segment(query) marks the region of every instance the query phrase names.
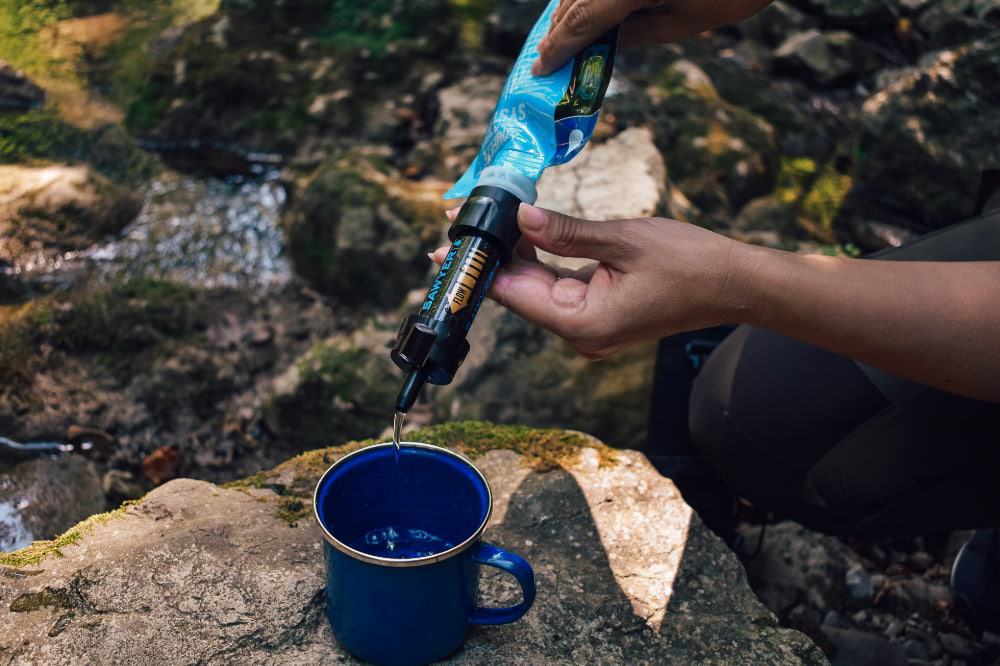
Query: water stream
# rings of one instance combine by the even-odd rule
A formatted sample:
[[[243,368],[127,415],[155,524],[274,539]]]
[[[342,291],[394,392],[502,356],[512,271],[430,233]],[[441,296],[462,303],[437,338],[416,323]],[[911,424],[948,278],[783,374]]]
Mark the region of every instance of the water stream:
[[[67,253],[59,269],[83,271],[109,276],[120,274],[172,280],[200,287],[278,287],[289,281],[291,270],[283,253],[284,241],[278,218],[287,195],[275,170],[254,178],[236,177],[213,179],[174,175],[155,180],[149,185],[146,203],[137,218],[116,238],[79,252]]]

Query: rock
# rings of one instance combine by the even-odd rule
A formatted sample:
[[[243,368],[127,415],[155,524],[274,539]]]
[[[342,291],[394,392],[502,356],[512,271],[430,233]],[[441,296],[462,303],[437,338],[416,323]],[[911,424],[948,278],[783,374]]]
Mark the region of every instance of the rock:
[[[408,291],[426,282],[425,271],[431,265],[425,253],[433,249],[446,222],[444,215],[445,206],[440,198],[445,184],[407,181],[391,170],[388,175],[377,171],[378,164],[362,157],[345,160],[330,160],[310,176],[284,215],[283,222],[288,241],[288,251],[295,271],[318,289],[344,305],[386,310],[396,307]]]
[[[772,47],[776,47],[790,35],[812,28],[816,22],[814,18],[798,9],[788,2],[776,0],[765,9],[749,19],[740,23],[736,27],[745,35],[754,40],[762,42]]]
[[[45,99],[45,92],[35,84],[20,70],[14,67],[5,61],[0,60],[0,111],[14,110],[19,111],[27,110],[41,106]]]
[[[954,657],[967,658],[978,655],[979,651],[975,645],[970,640],[952,632],[945,632],[938,635],[938,640],[947,652]]]
[[[863,106],[862,127],[855,152],[859,157],[856,164],[855,184],[845,204],[855,218],[874,218],[905,225],[919,232],[953,223],[971,215],[981,170],[1000,161],[1000,124],[993,113],[983,113],[984,109],[1000,109],[1000,35],[990,40],[976,42],[954,50],[942,51],[926,56],[918,67],[901,70],[886,81],[885,87],[866,100]]]
[[[621,445],[639,448],[645,443],[653,368],[655,363],[655,343],[642,344],[596,362],[585,359],[562,340],[489,301],[484,303],[469,336],[471,351],[452,384],[425,389],[437,419],[487,419],[501,423],[526,422],[542,426],[561,426],[598,432],[606,438],[616,433]]]
[[[727,102],[719,95],[707,73],[691,61],[679,60],[665,69],[655,85],[607,101],[608,111],[620,126],[646,125],[651,127],[656,144],[666,160],[670,179],[693,205],[691,217],[694,221],[720,224],[728,220],[748,201],[773,189],[778,157],[774,128],[762,117]]]
[[[346,338],[335,338],[317,344],[274,381],[273,391],[264,402],[264,420],[268,427],[285,443],[298,451],[339,440],[374,436],[383,430],[391,420],[391,409],[400,381],[384,345],[374,351]],[[389,341],[390,335],[384,335],[380,340]]]
[[[908,656],[898,644],[892,643],[880,636],[859,631],[824,627],[823,632],[836,648],[836,654],[831,660],[832,666],[853,666],[857,664],[878,664],[882,666],[908,666]]]
[[[815,9],[832,22],[851,25],[868,26],[875,22],[887,22],[891,17],[891,11],[895,8],[896,0],[887,1],[883,0],[809,0]]]
[[[1000,19],[1000,0],[972,0],[972,9],[975,14],[980,20],[993,21]]]
[[[459,178],[479,151],[488,123],[492,116],[496,101],[505,81],[505,77],[486,75],[465,78],[453,85],[442,88],[437,94],[438,118],[435,125],[436,149],[436,159],[442,176],[452,179]]]
[[[909,658],[913,659],[926,660],[929,658],[929,653],[926,647],[922,641],[914,639],[908,639],[901,645]]]
[[[0,550],[10,550],[11,546],[22,547],[33,539],[51,539],[77,522],[104,510],[105,502],[98,470],[95,464],[76,454],[67,454],[54,459],[40,458],[22,462],[0,476]]]
[[[798,225],[795,213],[792,207],[780,201],[774,195],[755,198],[746,204],[732,223],[731,228],[734,235],[742,240],[748,240],[747,236],[752,236],[754,232],[769,231],[776,231],[784,239],[795,239],[804,237],[804,230]]]
[[[928,38],[929,43],[933,46],[959,45],[974,39],[976,35],[982,31],[982,26],[969,14],[971,9],[971,0],[934,0],[919,14],[916,20],[916,25]]]
[[[645,128],[630,128],[603,143],[590,146],[571,162],[558,168],[547,170],[538,183],[538,206],[585,219],[596,220],[625,219],[657,215],[668,203],[668,191],[670,187],[663,158],[656,146],[652,132]],[[683,216],[685,211],[671,211],[673,216]]]
[[[874,595],[874,591],[871,578],[862,566],[858,565],[854,565],[847,570],[844,577],[845,584],[848,593],[852,599],[861,604],[866,605],[870,603]]]
[[[611,450],[592,439],[566,432],[449,424],[417,435],[422,439],[457,448],[474,458],[492,485],[495,509],[485,538],[523,554],[534,566],[538,594],[532,610],[519,623],[475,631],[452,660],[457,664],[520,663],[726,663],[737,653],[742,664],[824,664],[823,654],[802,634],[781,627],[749,590],[739,561],[696,517],[673,486],[637,452]],[[39,546],[3,559],[24,567],[0,578],[0,634],[7,651],[22,661],[80,662],[209,661],[220,656],[237,663],[327,663],[347,660],[323,617],[323,561],[321,538],[310,514],[311,490],[319,474],[346,449],[311,452],[231,489],[181,478],[156,489],[137,504],[77,527],[75,543],[56,542],[62,557],[44,557],[54,546]],[[483,576],[481,601],[489,606],[507,599],[510,582],[500,575]],[[532,453],[550,453],[557,442],[563,453],[562,463],[544,473],[529,467]]]
[[[117,506],[127,500],[137,499],[146,493],[146,489],[142,482],[131,472],[123,470],[112,469],[104,474],[102,481],[102,488],[110,506]]]
[[[484,27],[484,45],[501,55],[512,58],[517,56],[530,30],[547,5],[547,0],[511,0],[507,2],[497,3],[495,9],[487,16]]]
[[[851,82],[870,67],[872,55],[864,43],[848,31],[822,32],[814,28],[788,37],[773,54],[775,67],[783,70],[803,72],[821,86]]]
[[[760,553],[746,563],[750,584],[763,603],[780,617],[784,617],[798,602],[823,612],[834,608],[841,609],[847,604],[843,582],[849,569],[859,566],[856,554],[840,541],[832,537],[813,532],[793,522],[787,521],[769,526]],[[740,528],[746,543],[757,543],[756,529]]]
[[[0,261],[10,263],[19,269],[28,271],[45,267],[58,260],[63,252],[86,248],[101,238],[119,231],[137,215],[144,198],[133,190],[114,184],[85,166],[53,165],[34,167],[0,164]]]
[[[175,47],[152,64],[150,76],[127,110],[126,124],[143,142],[179,168],[223,173],[248,169],[254,162],[275,163],[307,151],[330,152],[330,145],[344,146],[359,141],[406,146],[427,131],[423,120],[430,116],[434,90],[421,90],[420,83],[429,73],[455,70],[458,28],[454,10],[446,0],[423,0],[374,6],[367,3],[291,2],[279,5],[261,0],[226,3],[217,12],[187,28]],[[329,96],[315,106],[318,96]]]

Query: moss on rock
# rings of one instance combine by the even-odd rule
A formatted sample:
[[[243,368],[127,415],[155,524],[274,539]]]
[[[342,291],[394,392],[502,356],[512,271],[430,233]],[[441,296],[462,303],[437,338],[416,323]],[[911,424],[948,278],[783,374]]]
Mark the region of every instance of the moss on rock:
[[[771,190],[774,184],[778,155],[775,131],[767,120],[743,108],[731,104],[719,95],[710,77],[692,61],[680,60],[662,70],[645,95],[626,96],[623,100],[609,100],[609,111],[625,126],[649,122],[653,124],[657,144],[666,159],[670,178],[712,220],[724,220],[746,202]]]
[[[117,518],[123,517],[129,507],[142,500],[126,501],[115,510],[93,515],[77,524],[53,540],[39,540],[22,549],[7,553],[0,553],[0,566],[20,568],[36,565],[51,556],[62,556],[61,549],[79,543],[83,537],[97,526]]]
[[[385,357],[355,346],[341,338],[317,344],[275,381],[275,391],[264,407],[265,423],[287,443],[300,450],[324,444],[332,437],[347,439],[362,437],[381,431],[391,416],[387,410],[392,403],[398,382]]]
[[[290,256],[296,271],[323,292],[336,298],[337,302],[352,306],[364,305],[382,309],[394,309],[408,291],[424,283],[428,261],[425,255],[439,233],[444,221],[442,204],[413,197],[406,191],[393,185],[402,178],[387,177],[379,170],[388,168],[374,159],[356,155],[326,163],[310,178],[284,220]]]
[[[16,306],[0,306],[0,421],[6,413],[17,413],[21,406],[30,405],[34,401],[32,388],[34,372],[54,363],[59,354],[100,355],[105,366],[128,377],[137,370],[137,365],[152,360],[147,353],[162,344],[188,336],[203,328],[207,321],[208,309],[191,288],[171,282],[146,279],[116,282],[110,286],[91,286],[67,293],[50,295]]]
[[[426,443],[448,448],[471,458],[479,457],[493,450],[510,450],[523,456],[525,464],[536,472],[572,466],[578,462],[581,450],[586,447],[597,450],[600,467],[613,467],[618,460],[616,451],[590,436],[568,430],[499,425],[482,421],[461,421],[445,423],[417,430],[407,435],[406,440]],[[226,484],[227,488],[244,490],[257,489],[269,489],[277,493],[277,513],[291,525],[311,513],[311,496],[318,479],[328,467],[346,454],[369,445],[380,443],[379,439],[367,439],[305,452],[292,458],[271,470],[263,471],[249,477]]]

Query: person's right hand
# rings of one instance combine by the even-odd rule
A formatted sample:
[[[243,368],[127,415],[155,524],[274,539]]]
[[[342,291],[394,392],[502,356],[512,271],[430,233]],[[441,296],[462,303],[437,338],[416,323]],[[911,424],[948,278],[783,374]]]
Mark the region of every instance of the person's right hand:
[[[754,15],[768,5],[771,0],[561,0],[552,18],[549,33],[538,46],[540,56],[531,68],[534,75],[546,75],[560,67],[597,37],[615,25],[622,24],[620,41],[623,46],[674,41],[706,30],[741,21]]]

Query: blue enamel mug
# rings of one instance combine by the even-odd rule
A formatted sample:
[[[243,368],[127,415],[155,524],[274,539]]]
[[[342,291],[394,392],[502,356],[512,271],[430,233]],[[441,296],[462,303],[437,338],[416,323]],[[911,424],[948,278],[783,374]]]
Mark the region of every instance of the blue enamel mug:
[[[397,455],[391,443],[366,447],[341,458],[321,476],[314,493],[314,513],[323,532],[326,569],[325,610],[337,640],[353,655],[365,661],[390,666],[428,663],[448,656],[460,647],[472,626],[513,623],[527,612],[535,596],[534,573],[525,559],[481,540],[492,511],[491,491],[485,478],[471,463],[456,453],[428,444],[406,442]],[[509,608],[478,607],[479,565],[492,566],[512,574],[521,585],[523,600]],[[402,558],[395,548],[392,539],[411,544]]]

